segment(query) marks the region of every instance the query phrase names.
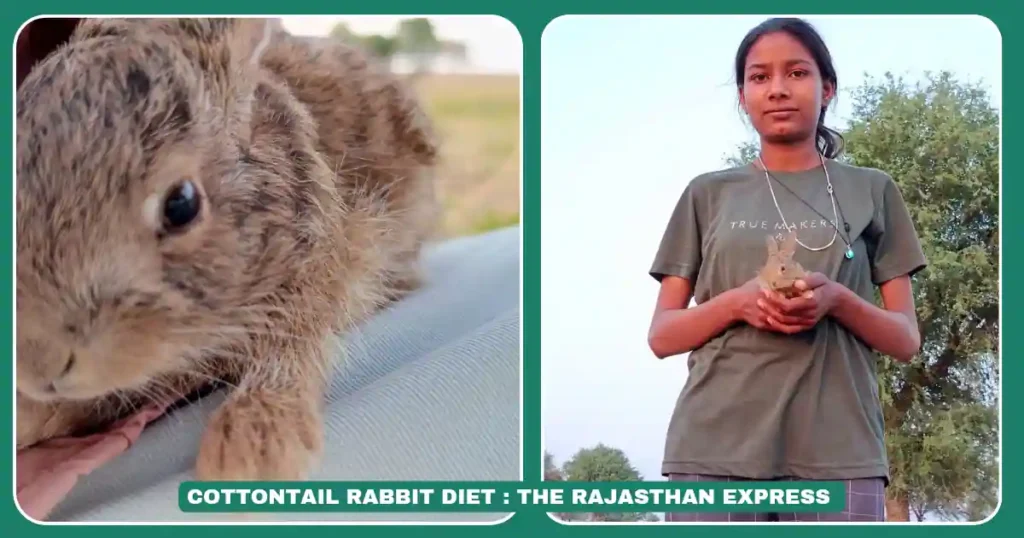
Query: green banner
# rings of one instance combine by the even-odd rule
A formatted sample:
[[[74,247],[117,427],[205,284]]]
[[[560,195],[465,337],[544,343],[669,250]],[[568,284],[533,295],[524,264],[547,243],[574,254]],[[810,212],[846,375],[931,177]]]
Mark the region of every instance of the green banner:
[[[518,512],[528,511],[551,512],[633,512],[637,511],[770,512],[841,512],[846,504],[844,484],[840,482],[711,482],[693,483],[659,482],[550,482],[541,487],[527,487],[517,482],[190,482],[182,482],[179,491],[179,507],[186,512]]]

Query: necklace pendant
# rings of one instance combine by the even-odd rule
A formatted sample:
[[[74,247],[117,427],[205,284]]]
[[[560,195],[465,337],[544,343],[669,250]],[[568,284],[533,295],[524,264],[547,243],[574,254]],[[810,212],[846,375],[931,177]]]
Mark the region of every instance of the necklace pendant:
[[[848,247],[845,253],[845,257],[848,259],[853,259],[854,257],[854,251],[850,248]]]

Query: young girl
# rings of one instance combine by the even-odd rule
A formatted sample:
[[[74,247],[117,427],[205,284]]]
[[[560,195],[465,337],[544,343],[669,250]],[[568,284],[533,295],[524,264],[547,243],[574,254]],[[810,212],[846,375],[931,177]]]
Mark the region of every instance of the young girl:
[[[649,274],[661,283],[648,344],[659,359],[688,352],[689,374],[668,428],[662,471],[670,480],[845,480],[847,503],[843,513],[669,513],[668,521],[879,521],[884,520],[884,489],[888,482],[888,465],[877,382],[876,352],[907,362],[920,348],[910,277],[927,265],[917,234],[897,186],[884,171],[853,166],[834,160],[841,150],[843,138],[823,125],[826,109],[836,94],[837,77],[827,48],[815,30],[801,19],[771,19],[751,30],[739,46],[734,65],[740,103],[760,137],[760,152],[751,164],[700,175],[688,183],[669,221]],[[781,242],[791,231],[796,233],[795,259],[811,274],[797,284],[804,294],[790,300],[762,291],[754,277],[768,256],[767,235]],[[874,286],[879,287],[884,309],[874,305]]]

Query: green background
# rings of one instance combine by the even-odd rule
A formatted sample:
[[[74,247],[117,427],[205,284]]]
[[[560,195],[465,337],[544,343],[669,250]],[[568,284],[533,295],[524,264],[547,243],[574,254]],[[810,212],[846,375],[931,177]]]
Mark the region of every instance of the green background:
[[[758,502],[755,493],[779,490],[802,499],[801,491],[815,496],[824,489],[828,494],[828,502],[823,504],[798,500],[796,504],[786,505],[786,510],[792,512],[842,512],[846,504],[846,486],[843,481],[731,482],[704,482],[697,484],[681,484],[677,482],[586,482],[552,481],[547,488],[523,486],[521,482],[494,482],[490,481],[456,482],[421,481],[413,482],[378,481],[374,482],[324,481],[283,482],[209,482],[187,481],[179,484],[178,505],[183,512],[405,512],[416,513],[426,506],[433,512],[482,512],[500,515],[510,512],[592,512],[635,511],[640,502],[647,511],[754,512],[777,511],[779,504],[772,505],[768,493]],[[685,499],[688,491],[697,499],[704,499],[704,493],[710,493],[715,501],[704,504],[685,503],[652,494],[673,491]],[[601,499],[620,498],[624,490],[635,494],[641,490],[649,493],[645,502],[642,497],[634,497],[637,502],[618,505],[592,500],[594,495]],[[416,496],[413,502],[380,501],[388,490],[393,497],[396,490],[404,490],[407,498]],[[468,496],[457,504],[443,501],[444,490],[462,492]],[[211,491],[217,495],[209,501],[189,502],[189,494],[198,493],[204,500]],[[308,493],[313,500],[323,496],[324,504],[306,504],[301,501]],[[251,502],[253,490],[262,490],[263,500],[259,505]],[[356,492],[363,501],[348,502],[349,492]],[[578,503],[574,500],[578,491],[584,492],[584,503]],[[556,495],[562,497],[553,503],[532,500],[540,498],[555,499]],[[284,501],[272,502],[274,492],[280,492]],[[244,501],[238,490],[247,490]],[[490,491],[489,503],[482,491]]]
[[[529,7],[526,0],[444,0],[352,2],[296,0],[286,2],[178,0],[161,9],[152,3],[96,0],[87,3],[64,0],[13,1],[4,8],[3,35],[11,48],[0,71],[0,84],[13,90],[13,42],[18,29],[26,20],[39,15],[225,15],[426,14],[496,14],[515,23],[523,38],[523,161],[524,303],[523,307],[524,473],[528,483],[539,484],[542,471],[540,392],[540,238],[540,56],[542,31],[551,20],[562,14],[661,14],[665,13],[774,15],[781,14],[979,14],[992,20],[1002,32],[1003,65],[1023,39],[1014,26],[1020,7],[1008,0],[978,0],[962,3],[939,0],[906,2],[863,0],[854,3],[788,2],[774,5],[750,0],[669,2],[634,0],[628,2],[549,0]],[[906,536],[983,535],[1009,531],[1023,511],[1017,509],[1021,496],[1010,487],[1002,489],[1000,511],[989,521],[980,525],[885,524],[869,531],[857,525],[833,527],[806,526],[679,526],[662,523],[642,525],[563,525],[540,513],[521,513],[501,524],[489,526],[424,526],[414,529],[417,537],[509,537],[544,531],[555,536],[689,535],[748,536],[777,533],[789,536],[814,536],[824,531],[833,536],[857,536],[865,532]],[[221,526],[109,526],[105,528],[34,524],[25,519],[14,505],[12,397],[13,330],[4,331],[3,348],[12,351],[0,372],[9,398],[0,398],[3,442],[11,447],[12,461],[0,471],[0,482],[12,485],[0,511],[0,532],[7,536],[135,537],[144,531],[148,536],[222,536],[225,531]],[[262,524],[241,529],[248,537],[313,536],[406,536],[411,526],[283,526]],[[13,218],[4,218],[3,298],[8,305],[7,326],[13,329]],[[1005,196],[1024,199],[1021,186],[1011,179],[1022,166],[1018,160],[1004,160]],[[1020,434],[1004,421],[1001,427],[1004,453],[1013,454]],[[1020,239],[1012,233],[1002,235],[1011,275],[1018,260],[1012,254]],[[1001,396],[1011,425],[1019,400],[1012,389]],[[1013,484],[1021,465],[1011,459],[1003,464],[1002,482]],[[1002,294],[1014,306],[1023,286],[1011,279]],[[1002,103],[1004,122],[1020,116],[1016,102],[1009,98]],[[1012,358],[1024,342],[1011,336],[1000,347]],[[1003,148],[1013,148],[1020,137],[1014,130],[1003,127]],[[1014,230],[1024,218],[1024,212],[1010,213],[1004,222],[1005,229]],[[13,125],[12,97],[2,101],[5,125]],[[1003,378],[1014,380],[1018,369],[1013,359],[1003,366]],[[2,189],[3,203],[14,214],[13,189]],[[1021,316],[1011,307],[1002,322],[1013,328]],[[1004,69],[1004,87],[1014,84],[1020,72]],[[13,130],[4,130],[1,146],[13,148]],[[3,170],[13,171],[12,152],[3,152]]]

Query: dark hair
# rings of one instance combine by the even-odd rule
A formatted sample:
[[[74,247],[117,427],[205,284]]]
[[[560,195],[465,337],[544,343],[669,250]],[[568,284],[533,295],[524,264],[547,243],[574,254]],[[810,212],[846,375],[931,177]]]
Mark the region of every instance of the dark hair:
[[[778,32],[785,32],[802,43],[810,52],[824,80],[832,84],[835,93],[838,88],[837,75],[828,49],[818,32],[807,22],[798,18],[772,18],[763,22],[749,31],[739,45],[735,59],[736,82],[739,89],[743,88],[746,59],[751,48],[759,38],[767,34]],[[827,105],[823,105],[819,116],[816,131],[817,150],[826,158],[834,158],[842,152],[844,140],[840,133],[825,126],[824,121]]]

